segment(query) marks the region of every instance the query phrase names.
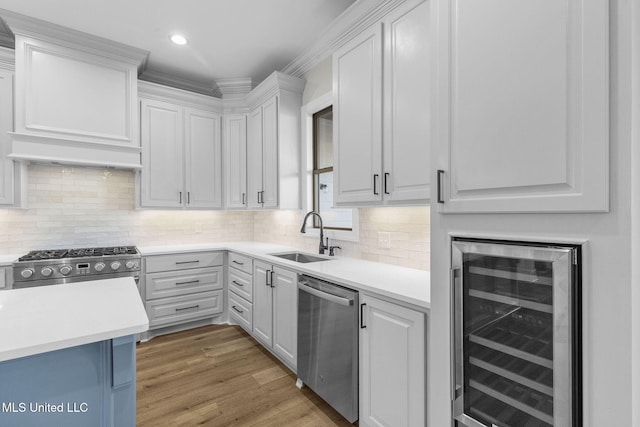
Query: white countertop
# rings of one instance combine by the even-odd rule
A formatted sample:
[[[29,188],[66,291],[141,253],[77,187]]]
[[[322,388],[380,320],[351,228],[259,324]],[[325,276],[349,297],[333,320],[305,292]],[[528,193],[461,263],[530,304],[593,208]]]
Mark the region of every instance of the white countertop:
[[[235,242],[231,243],[223,243],[145,247],[137,247],[142,255],[155,255],[182,252],[214,250],[228,250],[255,258],[325,280],[343,285],[356,290],[378,295],[409,304],[425,310],[430,310],[430,275],[428,271],[419,270],[370,261],[338,256],[332,257],[313,254],[330,260],[310,263],[300,263],[276,257],[271,254],[295,251],[308,253],[298,249],[286,246],[255,242]]]
[[[0,291],[0,361],[22,357],[143,332],[148,329],[149,323],[134,278],[128,277],[19,289]]]

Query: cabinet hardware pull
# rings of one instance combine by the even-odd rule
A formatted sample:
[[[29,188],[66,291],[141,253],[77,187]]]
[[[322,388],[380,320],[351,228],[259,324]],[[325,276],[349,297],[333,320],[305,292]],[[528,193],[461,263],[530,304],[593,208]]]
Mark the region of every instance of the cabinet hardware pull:
[[[193,305],[195,306],[191,306],[182,308],[176,308],[175,310],[176,312],[181,311],[193,309],[198,309],[199,307],[199,305]]]
[[[245,199],[245,193],[242,193],[242,205],[245,205],[246,204]]]
[[[390,174],[388,173],[384,173],[384,194],[391,194],[388,191],[388,178]]]
[[[266,270],[265,273],[265,281],[266,286],[270,286],[271,288],[271,284],[269,280],[270,276],[273,277],[270,275],[271,271],[272,270]]]
[[[360,303],[360,328],[362,329],[366,328],[366,325],[364,325],[364,308],[366,305],[366,303],[362,303],[361,305]]]
[[[176,265],[187,264],[195,263],[199,263],[201,261],[197,260],[192,260],[194,261],[185,261],[175,262]]]
[[[444,201],[442,193],[442,178],[445,172],[444,170],[437,170],[437,203],[444,203]]]
[[[201,281],[198,279],[196,280],[194,280],[182,282],[177,282],[174,284],[178,285],[182,285],[191,284],[199,283]]]
[[[275,287],[274,283],[273,278],[274,271],[272,269],[270,272],[270,285],[273,289]]]
[[[180,190],[179,195],[179,204],[182,204],[182,193]]]
[[[261,196],[261,191],[258,191],[257,194],[258,203],[261,203],[260,194]]]
[[[238,309],[235,305],[231,307],[237,312],[241,314],[243,313],[243,310]]]
[[[242,262],[238,262],[240,261],[233,260],[232,262],[239,265],[244,265],[244,263]]]
[[[244,284],[238,282],[234,280],[232,280],[232,283],[239,286],[244,287]]]
[[[187,192],[187,204],[190,204],[190,192]]]
[[[380,174],[374,174],[373,177],[373,193],[374,195],[378,195],[379,194],[377,190],[377,182],[379,175]]]

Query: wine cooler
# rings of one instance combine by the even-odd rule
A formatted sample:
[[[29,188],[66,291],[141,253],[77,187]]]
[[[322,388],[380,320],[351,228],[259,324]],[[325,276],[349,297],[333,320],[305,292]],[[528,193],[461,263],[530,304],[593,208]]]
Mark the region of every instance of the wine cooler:
[[[482,427],[577,427],[582,425],[581,390],[581,338],[580,246],[573,246],[467,239],[454,239],[452,246],[452,351],[453,417],[457,426]]]

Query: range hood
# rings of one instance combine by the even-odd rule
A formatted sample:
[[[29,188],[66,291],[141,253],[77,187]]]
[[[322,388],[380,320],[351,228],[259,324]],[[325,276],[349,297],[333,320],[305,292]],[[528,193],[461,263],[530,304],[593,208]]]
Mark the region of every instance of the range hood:
[[[32,161],[136,169],[141,167],[138,111],[137,104],[137,75],[146,65],[148,52],[36,19],[0,9],[0,15],[15,36],[15,129],[12,133],[8,157],[17,161],[28,162]]]

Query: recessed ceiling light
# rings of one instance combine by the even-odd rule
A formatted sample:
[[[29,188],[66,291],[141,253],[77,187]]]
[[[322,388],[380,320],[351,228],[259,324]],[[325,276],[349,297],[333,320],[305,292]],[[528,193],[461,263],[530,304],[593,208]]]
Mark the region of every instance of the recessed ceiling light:
[[[187,44],[187,40],[183,35],[179,34],[174,34],[170,36],[170,40],[174,43],[178,45],[185,45]]]

